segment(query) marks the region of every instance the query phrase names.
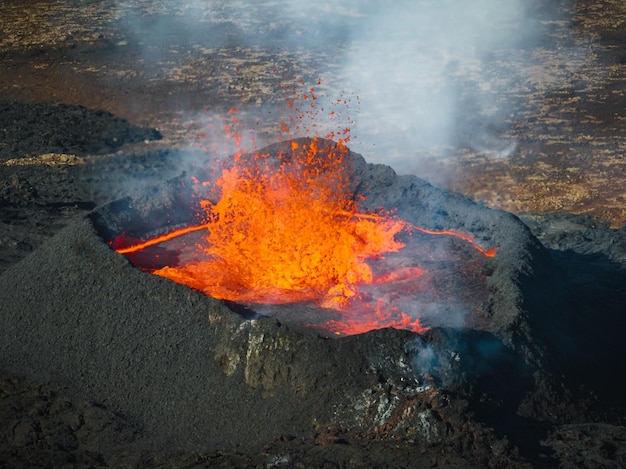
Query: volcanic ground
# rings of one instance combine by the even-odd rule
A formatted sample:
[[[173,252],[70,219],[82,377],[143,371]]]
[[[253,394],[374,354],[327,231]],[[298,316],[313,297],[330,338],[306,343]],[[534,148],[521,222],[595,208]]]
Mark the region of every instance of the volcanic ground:
[[[439,325],[422,335],[388,329],[332,340],[268,319],[252,319],[238,308],[137,269],[104,242],[137,210],[144,214],[172,201],[168,197],[208,153],[198,147],[198,114],[225,115],[244,104],[246,116],[285,102],[285,75],[312,83],[319,95],[335,96],[335,76],[350,39],[325,26],[341,19],[358,24],[361,17],[322,1],[311,22],[281,24],[280,4],[241,16],[243,5],[215,2],[205,8],[161,2],[5,2],[0,8],[0,311],[3,323],[0,364],[0,467],[281,467],[624,467],[626,463],[623,340],[626,312],[626,137],[625,8],[622,1],[608,1],[534,2],[539,23],[549,24],[549,32],[523,50],[504,43],[488,57],[497,70],[539,67],[530,79],[507,82],[507,95],[517,112],[503,116],[499,139],[517,142],[510,156],[496,157],[476,143],[471,119],[460,126],[454,143],[429,149],[409,176],[398,176],[390,166],[370,165],[367,147],[355,153],[355,180],[370,181],[369,200],[433,229],[460,229],[501,250],[483,269],[490,290],[484,309],[492,314],[481,325],[462,328]],[[472,99],[500,86],[498,74],[479,77],[473,68],[453,69],[460,83],[459,99],[470,111]],[[303,49],[288,43],[293,35],[330,36],[333,47]],[[280,120],[267,119],[257,126],[258,139],[271,143],[281,136]],[[206,14],[195,30],[185,30],[180,24],[202,11]]]

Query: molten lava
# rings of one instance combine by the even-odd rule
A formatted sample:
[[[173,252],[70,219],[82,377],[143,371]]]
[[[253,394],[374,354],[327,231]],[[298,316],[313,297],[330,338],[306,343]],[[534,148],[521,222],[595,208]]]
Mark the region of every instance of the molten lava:
[[[350,153],[344,143],[350,141],[351,119],[341,110],[349,108],[350,99],[318,100],[314,87],[300,93],[301,78],[298,85],[279,86],[285,96],[286,106],[278,113],[281,119],[280,130],[290,141],[265,153],[241,150],[244,140],[255,146],[253,138],[244,138],[247,133],[236,109],[230,111],[229,122],[220,127],[210,119],[207,128],[194,126],[201,142],[233,143],[235,156],[210,169],[204,182],[191,178],[198,199],[192,207],[197,215],[192,224],[141,242],[122,234],[111,242],[112,247],[140,268],[199,290],[210,296],[262,310],[264,305],[293,304],[314,305],[329,315],[324,319],[304,317],[299,323],[343,336],[386,327],[423,332],[422,313],[437,314],[441,311],[463,309],[480,309],[477,299],[485,290],[484,276],[480,272],[480,258],[495,256],[496,249],[486,250],[474,243],[471,236],[453,231],[434,231],[415,226],[385,212],[367,213],[358,210],[359,197],[351,179],[353,171]],[[326,133],[327,140],[318,139],[292,140],[295,134],[315,134]],[[452,241],[445,247],[433,242],[432,237]],[[220,155],[219,148],[213,148],[212,154]]]
[[[277,155],[257,153],[236,156],[232,162],[224,166],[220,176],[213,185],[218,194],[214,201],[204,198],[199,203],[202,215],[198,223],[131,246],[123,246],[124,239],[120,238],[113,243],[117,252],[128,255],[146,250],[152,246],[194,234],[202,236],[196,241],[183,243],[179,262],[160,268],[147,269],[153,273],[187,285],[210,296],[246,305],[308,302],[320,307],[344,313],[345,320],[328,320],[324,328],[338,335],[356,334],[383,327],[391,327],[421,332],[426,330],[415,311],[407,312],[387,302],[395,287],[413,290],[420,287],[416,280],[427,272],[424,268],[413,266],[384,267],[385,255],[400,252],[406,245],[397,239],[401,233],[408,237],[413,230],[423,233],[452,236],[469,243],[484,256],[495,256],[495,249],[485,250],[475,244],[470,236],[450,231],[432,231],[417,227],[387,213],[359,213],[350,182],[352,170],[348,149],[342,142],[332,145],[314,138],[305,144],[293,142]],[[383,267],[373,270],[373,264]]]

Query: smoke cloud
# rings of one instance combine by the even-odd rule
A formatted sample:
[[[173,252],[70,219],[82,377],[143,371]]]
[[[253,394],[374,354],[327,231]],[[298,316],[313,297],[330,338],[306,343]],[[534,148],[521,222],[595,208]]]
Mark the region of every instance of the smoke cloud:
[[[513,383],[521,385],[523,380],[527,378],[528,371],[519,356],[505,346],[499,338],[486,332],[458,329],[437,330],[417,337],[407,345],[407,349],[411,354],[413,371],[427,383],[445,387],[460,385],[464,380],[495,395],[501,392],[503,398],[510,398],[510,389],[516,388]]]
[[[443,145],[479,145],[486,152],[503,153],[510,151],[512,142],[501,141],[490,128],[511,111],[503,100],[497,103],[501,90],[492,89],[492,76],[505,71],[488,69],[495,66],[486,59],[498,48],[520,46],[529,39],[526,31],[535,29],[521,0],[503,2],[488,0],[468,2],[453,0],[439,1],[406,1],[378,7],[369,13],[360,34],[350,45],[344,75],[345,83],[352,85],[360,97],[362,108],[357,124],[356,132],[363,147],[383,147],[372,151],[380,158],[391,160],[391,165],[406,168],[411,162],[403,160],[407,154],[417,156],[421,150]]]
[[[388,164],[400,172],[417,172],[421,158],[434,148],[470,148],[492,157],[508,157],[516,150],[515,141],[506,131],[516,113],[515,103],[507,93],[512,82],[528,79],[528,67],[513,66],[510,57],[523,57],[525,48],[544,40],[547,26],[560,19],[556,8],[548,8],[549,2],[538,0],[474,0],[401,0],[389,2],[347,0],[310,2],[303,0],[267,2],[242,1],[230,2],[196,0],[163,4],[142,3],[133,11],[121,9],[120,24],[126,35],[144,47],[144,65],[152,71],[151,78],[167,80],[173,68],[180,69],[172,53],[171,41],[174,36],[177,45],[198,52],[223,49],[233,51],[249,48],[275,56],[277,64],[286,57],[303,62],[303,69],[311,68],[309,76],[303,76],[304,86],[315,86],[315,76],[321,77],[323,91],[318,89],[320,101],[346,97],[353,102],[349,112],[352,136],[351,147],[364,154],[369,161]],[[279,121],[269,105],[260,105],[258,114],[278,127]],[[328,128],[328,115],[320,112],[315,130]],[[261,95],[277,91],[259,88],[258,103],[266,103],[269,97]],[[259,135],[257,143],[269,143],[273,136],[267,135],[265,140]]]

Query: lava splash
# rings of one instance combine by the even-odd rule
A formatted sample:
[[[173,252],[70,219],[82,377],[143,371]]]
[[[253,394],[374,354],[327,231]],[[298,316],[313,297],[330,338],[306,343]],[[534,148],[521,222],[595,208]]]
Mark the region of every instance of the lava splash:
[[[427,283],[421,280],[428,272],[410,256],[401,252],[412,239],[414,233],[452,237],[470,245],[482,256],[494,256],[495,250],[484,250],[474,243],[470,236],[450,231],[429,231],[408,223],[381,209],[375,213],[366,213],[358,210],[359,199],[351,182],[352,168],[348,148],[341,142],[330,144],[327,140],[310,139],[303,142],[291,141],[277,154],[259,152],[236,156],[222,167],[220,176],[212,183],[196,181],[198,187],[209,187],[216,196],[200,198],[197,223],[130,246],[123,235],[111,242],[117,252],[130,256],[161,244],[177,251],[177,262],[158,268],[145,269],[155,274],[189,286],[215,298],[247,305],[273,305],[305,302],[343,314],[341,320],[329,319],[322,328],[337,335],[348,335],[385,327],[392,327],[419,332],[427,330],[420,318],[419,309],[407,304],[399,290],[408,290],[413,295]]]

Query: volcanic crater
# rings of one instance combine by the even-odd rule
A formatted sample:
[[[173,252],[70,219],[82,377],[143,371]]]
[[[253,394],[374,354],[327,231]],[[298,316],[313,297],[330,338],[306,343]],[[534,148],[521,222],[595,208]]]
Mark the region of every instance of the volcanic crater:
[[[138,267],[192,287],[207,294],[276,318],[298,330],[319,326],[339,335],[365,332],[375,328],[392,327],[422,332],[433,325],[463,326],[467,320],[479,325],[487,307],[488,290],[485,272],[492,268],[484,261],[494,256],[498,249],[480,247],[492,241],[487,227],[477,225],[474,230],[483,237],[478,244],[470,233],[441,228],[448,220],[428,220],[429,229],[416,225],[412,213],[427,208],[403,209],[408,218],[399,217],[397,202],[418,197],[419,187],[396,183],[392,169],[382,166],[369,168],[361,156],[349,151],[345,145],[322,139],[300,139],[270,146],[251,155],[239,155],[229,169],[219,169],[225,162],[210,159],[206,169],[168,182],[168,188],[158,190],[157,206],[146,197],[122,200],[98,211],[94,218],[99,232],[108,243]],[[371,199],[369,194],[387,185],[384,196]],[[325,312],[314,311],[315,307],[325,307]],[[221,185],[221,202],[216,194]]]
[[[219,300],[137,268],[152,269],[155,261],[177,264],[180,253],[173,247],[126,259],[110,246],[120,236],[148,238],[194,222],[197,215],[192,177],[185,174],[144,192],[99,207],[42,246],[36,254],[9,268],[0,278],[3,309],[2,353],[3,367],[16,372],[27,369],[34,379],[58,383],[72,395],[87,396],[138,423],[149,438],[149,446],[165,444],[176,450],[199,450],[207,447],[253,451],[277,434],[320,435],[332,428],[353,437],[408,441],[420,447],[449,444],[467,438],[469,426],[491,442],[512,430],[517,419],[548,420],[557,408],[565,406],[554,371],[561,357],[548,352],[556,325],[562,332],[566,310],[568,285],[546,250],[516,216],[479,205],[462,196],[435,187],[414,176],[399,176],[388,166],[368,164],[362,156],[346,149],[351,192],[362,202],[360,210],[393,210],[394,216],[434,233],[450,230],[473,237],[473,244],[457,237],[416,234],[406,243],[426,243],[428,252],[445,252],[438,269],[445,273],[410,293],[408,303],[430,292],[423,290],[437,285],[437,307],[419,310],[425,327],[420,335],[398,326],[328,341],[333,331],[319,325],[354,321],[354,315],[319,307],[314,301],[260,304]],[[323,149],[336,148],[337,142],[301,139],[271,146],[260,152],[271,156],[316,142]],[[495,433],[466,417],[465,406],[495,429]],[[475,268],[474,284],[454,275]],[[475,246],[497,248],[495,255],[486,257]],[[437,257],[428,257],[427,269],[437,270]],[[450,268],[450,262],[461,263],[462,268]],[[463,296],[457,292],[472,289]]]

